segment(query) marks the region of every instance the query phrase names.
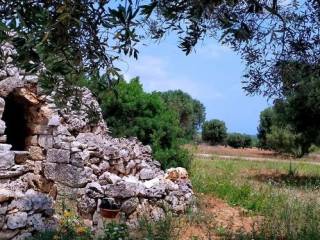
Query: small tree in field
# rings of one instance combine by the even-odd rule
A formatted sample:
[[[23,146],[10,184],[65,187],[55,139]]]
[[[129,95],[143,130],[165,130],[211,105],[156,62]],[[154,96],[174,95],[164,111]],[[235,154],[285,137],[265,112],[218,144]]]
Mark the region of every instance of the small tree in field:
[[[298,141],[299,143],[299,138],[301,138],[301,135],[294,133],[290,128],[286,127],[271,126],[271,132],[266,135],[267,142],[271,149],[281,153],[289,153],[294,155],[298,157],[302,157],[303,153],[304,153],[301,148],[301,145],[297,144]]]
[[[224,122],[217,119],[213,119],[215,120],[206,121],[203,125],[202,132],[202,137],[203,141],[210,143],[212,145],[223,144],[225,141],[227,137],[227,129]]]

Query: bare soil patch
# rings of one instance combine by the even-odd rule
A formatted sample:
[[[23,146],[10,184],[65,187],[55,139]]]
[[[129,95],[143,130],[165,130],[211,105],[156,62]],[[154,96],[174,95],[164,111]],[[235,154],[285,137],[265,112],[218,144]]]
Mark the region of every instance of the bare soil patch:
[[[211,213],[212,213],[218,226],[233,231],[238,231],[251,232],[259,217],[253,217],[247,215],[245,210],[239,207],[232,207],[220,199],[213,197],[205,197],[205,203],[206,209]]]
[[[258,228],[257,224],[262,221],[262,217],[256,216],[249,216],[245,210],[239,207],[232,207],[222,200],[217,198],[213,196],[200,196],[201,205],[200,213],[201,212],[205,214],[205,221],[188,223],[186,223],[180,231],[179,238],[180,240],[197,239],[205,240],[214,239],[221,239],[219,236],[219,232],[240,232],[238,231],[249,233],[254,229]]]

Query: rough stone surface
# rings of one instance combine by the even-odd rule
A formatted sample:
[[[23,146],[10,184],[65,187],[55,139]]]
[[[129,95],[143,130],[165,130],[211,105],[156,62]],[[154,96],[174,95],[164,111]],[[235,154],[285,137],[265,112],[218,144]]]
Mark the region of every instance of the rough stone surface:
[[[28,134],[25,139],[26,151],[14,151],[6,142],[8,137],[4,135],[6,128],[6,123],[0,119],[0,239],[24,239],[41,230],[55,227],[59,216],[55,216],[54,207],[58,207],[57,203],[63,200],[70,201],[84,221],[95,231],[99,231],[99,227],[103,227],[103,220],[100,213],[100,206],[103,199],[108,199],[116,204],[124,214],[128,225],[134,227],[138,225],[138,219],[144,217],[154,220],[158,220],[165,216],[165,209],[177,213],[183,213],[193,201],[193,193],[187,171],[181,168],[169,169],[166,173],[161,170],[160,163],[152,158],[152,151],[150,146],[145,146],[135,138],[112,138],[108,133],[108,129],[103,119],[100,107],[90,91],[85,88],[74,88],[81,95],[82,103],[76,110],[72,107],[79,100],[74,97],[69,98],[64,108],[58,108],[54,102],[56,91],[46,96],[38,84],[38,75],[28,75],[22,70],[13,65],[12,60],[16,52],[12,45],[5,43],[0,48],[1,53],[9,58],[7,63],[0,59],[0,80],[0,117],[6,107],[4,98],[10,94],[24,104]],[[96,121],[92,121],[91,117],[93,108]]]
[[[19,212],[12,214],[8,215],[7,223],[7,227],[10,229],[15,229],[25,227],[27,223],[27,220],[28,216],[26,212]]]
[[[139,204],[139,199],[137,198],[131,198],[127,200],[121,205],[121,209],[119,209],[123,212],[128,216],[135,211]]]
[[[148,168],[145,168],[141,170],[139,175],[141,180],[149,180],[154,178],[155,176],[155,174],[153,170]]]
[[[40,147],[43,147],[44,149],[48,149],[53,147],[53,137],[50,135],[40,135],[38,139],[38,143]]]
[[[6,151],[4,152],[0,152],[0,170],[5,170],[11,168],[14,164],[14,156],[15,158],[14,152]]]
[[[67,164],[46,163],[44,169],[44,173],[45,177],[49,179],[71,187],[84,187],[90,180],[90,175],[92,174],[92,170],[89,169],[91,168],[83,168],[85,169],[80,168]]]
[[[43,149],[41,147],[37,146],[30,146],[28,149],[30,156],[31,159],[36,161],[40,161],[45,159],[45,154],[44,156]]]
[[[5,122],[2,120],[0,120],[0,134],[4,134],[6,126]]]
[[[69,163],[70,159],[70,151],[61,149],[49,149],[47,152],[47,160],[48,162],[59,163]]]
[[[0,203],[7,201],[14,198],[15,194],[14,196],[14,192],[11,191],[6,189],[0,189]]]

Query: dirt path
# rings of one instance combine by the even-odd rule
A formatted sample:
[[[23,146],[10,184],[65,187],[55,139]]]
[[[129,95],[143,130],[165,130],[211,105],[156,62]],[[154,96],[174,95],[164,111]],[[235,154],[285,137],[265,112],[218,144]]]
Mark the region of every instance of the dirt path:
[[[186,223],[180,232],[179,236],[179,240],[199,239],[203,240],[220,239],[219,234],[227,231],[236,232],[238,231],[251,232],[252,230],[261,219],[261,217],[257,217],[247,216],[244,209],[237,207],[232,207],[222,200],[212,196],[200,196],[201,205],[199,214],[198,218],[203,220],[194,221],[190,224]]]
[[[197,154],[193,154],[197,157],[204,158],[211,158],[215,156],[216,156],[219,158],[225,159],[228,160],[242,160],[260,162],[266,162],[285,163],[290,163],[290,160],[286,159],[272,158],[254,157],[244,156],[233,156],[223,155],[207,154],[199,153]],[[291,162],[296,163],[308,164],[315,165],[320,165],[320,162],[312,161],[305,161],[295,160],[291,160]]]
[[[234,148],[226,146],[213,146],[205,144],[201,144],[196,146],[189,145],[185,145],[186,148],[196,152],[196,153],[211,154],[221,155],[232,156],[244,156],[268,158],[287,158],[275,152],[269,150],[265,150],[256,148]]]

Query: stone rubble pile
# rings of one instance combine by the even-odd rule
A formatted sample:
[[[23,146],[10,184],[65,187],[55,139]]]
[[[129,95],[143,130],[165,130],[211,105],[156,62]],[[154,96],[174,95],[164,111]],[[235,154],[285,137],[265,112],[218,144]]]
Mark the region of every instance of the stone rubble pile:
[[[136,138],[112,138],[108,133],[108,129],[102,117],[101,109],[89,90],[85,88],[77,90],[81,93],[82,103],[80,109],[74,110],[66,108],[72,105],[71,99],[63,110],[57,107],[54,100],[55,91],[50,96],[43,94],[37,83],[39,77],[35,75],[27,75],[18,69],[10,67],[0,70],[0,118],[5,110],[8,97],[24,105],[25,123],[29,133],[26,137],[24,150],[11,150],[16,147],[7,142],[6,130],[7,122],[0,120],[0,239],[23,239],[30,234],[42,230],[55,227],[56,221],[59,217],[54,214],[54,209],[58,201],[65,198],[73,201],[79,214],[88,225],[95,229],[101,227],[103,220],[100,210],[101,201],[105,199],[111,199],[119,205],[120,210],[125,216],[129,225],[135,227],[140,217],[146,217],[157,220],[164,216],[165,211],[169,210],[177,213],[182,213],[191,205],[193,198],[192,188],[186,170],[182,168],[170,169],[165,172],[161,170],[160,163],[152,158],[151,147],[142,145]],[[14,53],[12,46],[6,44],[1,47],[2,53],[9,55]],[[95,122],[90,119],[94,113]]]

